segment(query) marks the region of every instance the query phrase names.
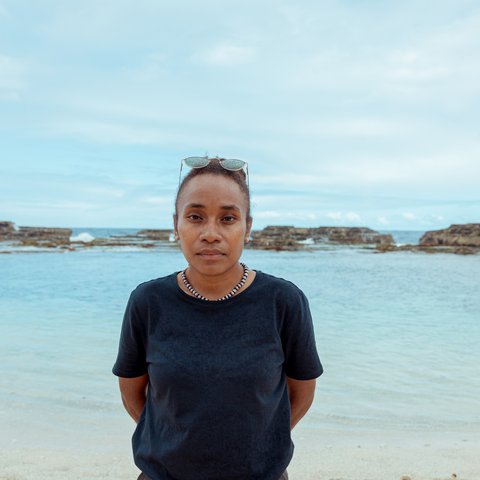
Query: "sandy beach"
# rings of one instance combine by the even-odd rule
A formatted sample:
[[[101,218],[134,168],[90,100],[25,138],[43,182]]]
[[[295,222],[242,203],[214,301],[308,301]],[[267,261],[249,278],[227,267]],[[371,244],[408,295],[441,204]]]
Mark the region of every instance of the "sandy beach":
[[[328,434],[299,426],[294,435],[296,452],[288,471],[291,480],[408,480],[478,480],[480,476],[480,440],[473,434],[444,434],[407,436],[386,438],[385,433],[365,435],[349,435],[332,432]],[[85,445],[83,450],[71,448],[72,439],[66,440],[66,448],[21,447],[15,443],[0,450],[0,480],[51,480],[102,479],[135,480],[139,472],[132,461],[127,426],[124,439],[117,436],[111,445]]]

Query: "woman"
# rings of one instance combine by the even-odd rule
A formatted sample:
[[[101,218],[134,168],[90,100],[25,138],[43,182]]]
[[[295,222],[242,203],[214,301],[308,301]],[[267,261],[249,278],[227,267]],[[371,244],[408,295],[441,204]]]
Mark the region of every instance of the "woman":
[[[323,371],[316,349],[308,302],[302,292],[290,282],[247,267],[239,261],[252,225],[247,165],[244,161],[215,158],[191,157],[181,162],[192,169],[179,185],[175,203],[174,232],[188,264],[186,270],[140,284],[131,294],[123,321],[119,350],[113,373],[118,376],[123,404],[137,424],[132,440],[135,463],[143,472],[138,479],[165,480],[271,480],[288,479],[286,469],[293,455],[290,431],[307,411],[313,400],[316,379]]]

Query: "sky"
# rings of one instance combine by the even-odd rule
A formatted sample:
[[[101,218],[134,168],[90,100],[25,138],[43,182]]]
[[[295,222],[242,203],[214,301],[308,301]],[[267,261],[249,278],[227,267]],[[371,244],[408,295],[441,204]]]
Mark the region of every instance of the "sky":
[[[207,155],[245,159],[249,167],[254,229],[270,225],[321,226],[365,226],[380,230],[432,230],[458,223],[480,222],[480,5],[479,1],[281,0],[201,0],[69,0],[0,0],[0,218],[24,226],[170,228],[181,159],[188,156]]]

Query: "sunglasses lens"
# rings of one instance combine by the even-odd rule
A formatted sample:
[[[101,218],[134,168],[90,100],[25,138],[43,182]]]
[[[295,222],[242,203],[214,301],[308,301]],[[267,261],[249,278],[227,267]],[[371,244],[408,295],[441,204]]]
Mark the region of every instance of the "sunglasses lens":
[[[221,163],[223,167],[224,168],[228,170],[232,170],[234,171],[241,170],[245,164],[246,162],[242,160],[234,159],[226,159],[221,162]]]
[[[193,168],[202,168],[208,165],[209,161],[209,159],[205,157],[189,157],[183,160],[188,167]]]

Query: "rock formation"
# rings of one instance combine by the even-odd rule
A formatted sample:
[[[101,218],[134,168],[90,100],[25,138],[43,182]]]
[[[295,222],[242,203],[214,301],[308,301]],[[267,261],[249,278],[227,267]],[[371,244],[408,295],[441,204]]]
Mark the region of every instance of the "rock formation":
[[[143,237],[149,240],[167,241],[168,242],[172,233],[172,229],[145,229],[137,232],[136,235],[137,236]]]
[[[377,245],[376,250],[381,253],[395,251],[408,251],[428,253],[450,253],[464,255],[476,254],[480,252],[480,224],[465,224],[461,225],[452,225],[448,228],[440,230],[426,232],[421,238],[418,245],[405,245],[397,246],[393,244],[387,245]]]
[[[307,245],[313,245],[323,243],[327,243],[351,245],[388,245],[393,244],[393,239],[391,235],[381,234],[371,229],[363,227],[329,227],[299,228],[291,226],[269,226],[260,231],[253,231],[251,237],[250,248],[260,249],[283,250],[296,250],[304,248]]]
[[[435,247],[441,246],[458,247],[469,247],[480,248],[480,223],[474,224],[452,225],[446,229],[426,232],[421,238],[419,242],[420,246]]]
[[[419,245],[406,245],[396,246],[391,235],[380,233],[365,227],[325,227],[303,228],[291,226],[269,226],[259,231],[253,231],[247,248],[270,250],[298,250],[317,247],[321,244],[375,246],[376,252],[409,251],[431,253],[446,253],[471,254],[480,252],[480,224],[467,224],[463,225],[452,225],[447,229],[426,232],[420,240]],[[25,227],[18,227],[11,221],[0,221],[0,242],[8,242],[18,246],[32,246],[73,250],[78,248],[107,247],[130,247],[153,248],[176,247],[179,243],[171,241],[172,229],[145,229],[132,234],[113,236],[105,238],[93,238],[87,242],[79,238],[71,241],[72,230],[67,228]]]
[[[1,221],[0,224],[0,241],[11,241],[24,246],[32,246],[53,247],[68,246],[70,243],[71,229],[63,228],[31,227],[18,227],[12,222]]]
[[[153,248],[165,245],[177,245],[173,242],[170,242],[170,237],[172,233],[172,229],[149,229],[141,230],[133,234],[121,235],[115,235],[104,238],[92,238],[86,241],[82,238],[75,238],[71,241],[72,230],[64,228],[28,227],[17,227],[13,222],[5,221],[0,221],[0,242],[7,242],[12,243],[16,246],[32,246],[45,248],[46,247],[74,250],[78,248],[84,249],[94,247],[130,247]]]
[[[9,221],[0,221],[0,241],[5,241],[9,240],[14,236],[18,229],[14,223]]]

